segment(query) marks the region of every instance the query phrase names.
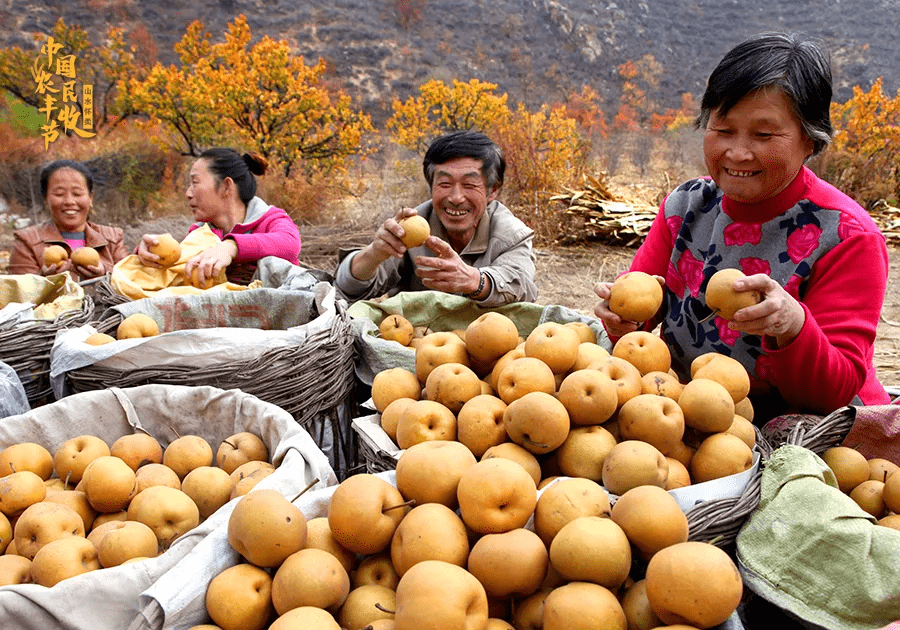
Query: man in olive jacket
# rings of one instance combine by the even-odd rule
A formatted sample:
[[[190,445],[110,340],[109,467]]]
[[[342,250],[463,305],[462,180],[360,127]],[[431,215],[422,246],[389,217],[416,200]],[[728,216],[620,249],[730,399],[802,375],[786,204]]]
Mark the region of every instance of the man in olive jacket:
[[[535,300],[537,296],[532,231],[497,199],[503,180],[505,161],[500,148],[484,134],[468,131],[459,131],[440,136],[431,143],[423,161],[424,174],[431,190],[431,199],[415,208],[403,208],[379,227],[372,242],[364,248],[352,252],[342,260],[336,273],[335,286],[339,295],[352,301],[405,291],[435,290],[462,295],[486,307],[495,307],[514,302]],[[404,231],[399,222],[404,218],[418,214],[428,221],[431,234],[421,246],[407,249],[402,242]]]

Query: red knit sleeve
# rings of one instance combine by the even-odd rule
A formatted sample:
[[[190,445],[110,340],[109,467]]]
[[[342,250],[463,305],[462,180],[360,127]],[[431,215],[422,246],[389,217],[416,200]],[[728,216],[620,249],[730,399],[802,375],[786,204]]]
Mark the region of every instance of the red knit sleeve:
[[[828,412],[849,403],[862,387],[871,365],[877,328],[886,288],[888,265],[887,251],[884,239],[878,232],[861,231],[847,238],[816,262],[812,269],[802,301],[807,319],[797,338],[782,349],[767,348],[771,372],[770,381],[777,384],[781,394],[788,402],[807,409]]]

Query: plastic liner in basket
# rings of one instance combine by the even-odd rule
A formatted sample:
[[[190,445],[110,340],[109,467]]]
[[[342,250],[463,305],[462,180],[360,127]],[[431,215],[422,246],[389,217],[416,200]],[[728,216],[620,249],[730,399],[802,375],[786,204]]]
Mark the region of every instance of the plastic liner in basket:
[[[25,391],[17,374],[13,368],[0,360],[0,418],[4,418],[9,416],[22,414],[30,410],[30,406]]]
[[[326,457],[303,428],[284,410],[243,392],[204,387],[149,385],[141,387],[84,392],[0,422],[0,448],[24,441],[38,442],[53,452],[65,440],[88,433],[110,442],[141,427],[166,445],[179,435],[196,434],[206,439],[215,450],[224,438],[243,430],[259,434],[269,449],[269,461],[277,466],[273,474],[260,481],[257,487],[275,489],[291,499],[317,478],[316,488],[337,484],[337,479]],[[226,561],[223,557],[205,557],[201,563],[193,552],[211,533],[225,529],[236,499],[222,507],[199,526],[178,538],[164,554],[147,560],[92,572],[67,579],[51,588],[33,584],[0,587],[0,629],[43,630],[63,627],[69,630],[123,630],[138,616],[143,592],[179,581],[196,584]],[[163,628],[162,623],[147,627]],[[183,564],[186,557],[195,559]]]
[[[344,303],[335,299],[334,289],[326,283],[317,283],[314,292],[265,289],[212,294],[149,298],[112,307],[96,325],[71,331],[57,339],[52,358],[54,386],[61,394],[99,389],[113,385],[128,387],[151,383],[213,386],[244,391],[283,408],[310,432],[341,474],[350,468],[355,455],[347,415],[341,410],[348,404],[353,384],[354,350],[349,318]],[[126,340],[95,347],[82,343],[93,330],[112,333],[126,315],[142,311],[155,319],[165,333],[151,338]],[[222,319],[229,314],[236,315],[231,319]]]
[[[90,296],[85,295],[82,301],[80,310],[67,310],[51,320],[39,320],[11,321],[0,325],[0,358],[15,370],[23,386],[30,405],[34,407],[50,402],[54,399],[50,378],[51,366],[51,352],[57,332],[82,326],[90,320],[94,313],[94,303]]]

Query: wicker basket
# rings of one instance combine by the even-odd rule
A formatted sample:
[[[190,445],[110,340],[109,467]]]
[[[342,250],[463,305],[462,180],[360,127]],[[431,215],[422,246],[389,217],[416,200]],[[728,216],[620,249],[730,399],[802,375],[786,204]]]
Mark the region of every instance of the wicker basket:
[[[95,310],[93,300],[87,295],[83,298],[81,310],[66,311],[52,320],[34,320],[0,328],[0,358],[16,371],[22,383],[31,407],[36,407],[53,401],[49,377],[50,371],[50,352],[58,330],[82,326],[90,320]]]
[[[333,441],[332,465],[340,477],[355,463],[356,454],[351,432],[346,428],[349,402],[354,383],[354,343],[349,317],[343,302],[336,301],[336,312],[330,329],[313,333],[301,344],[266,351],[249,360],[202,368],[187,364],[144,367],[125,370],[95,365],[88,366],[66,372],[66,383],[69,391],[76,393],[110,387],[131,387],[147,384],[207,385],[225,389],[238,389],[283,408],[306,428],[320,446]],[[122,314],[114,311],[112,315],[94,323],[95,329],[112,335],[123,318]]]
[[[762,471],[773,450],[759,428],[754,425],[757,449],[760,453],[760,463],[759,467],[747,484],[741,495],[737,497],[713,500],[700,504],[686,512],[689,528],[689,540],[712,543],[720,547],[732,547],[742,526],[759,504],[760,498]]]
[[[109,281],[109,274],[99,279],[93,288],[93,294],[97,316],[101,316],[106,309],[116,305],[130,302],[129,298],[115,291]]]
[[[855,410],[851,407],[843,407],[824,417],[805,415],[801,417],[788,433],[786,443],[805,447],[818,455],[830,448],[839,445],[849,433],[855,419]]]
[[[820,455],[827,449],[840,444],[848,434],[854,422],[856,414],[854,407],[847,406],[839,409],[826,416],[807,414],[788,414],[777,417],[767,423],[763,428],[766,437],[773,450],[787,444],[802,446]]]

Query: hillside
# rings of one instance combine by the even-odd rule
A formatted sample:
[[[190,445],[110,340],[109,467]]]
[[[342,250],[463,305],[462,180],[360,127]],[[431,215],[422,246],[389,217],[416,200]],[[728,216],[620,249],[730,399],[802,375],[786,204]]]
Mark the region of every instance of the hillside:
[[[533,105],[560,100],[586,83],[602,95],[609,110],[618,102],[618,64],[651,54],[660,67],[656,101],[663,107],[678,107],[682,91],[700,96],[708,73],[726,50],[750,34],[767,30],[795,31],[822,38],[831,47],[838,100],[847,100],[852,84],[868,87],[874,78],[884,76],[886,92],[893,93],[900,87],[900,50],[896,45],[896,0],[797,0],[787,3],[770,0],[654,0],[619,2],[610,0],[334,0],[330,2],[296,2],[289,0],[199,0],[185,4],[171,0],[10,0],[0,5],[0,46],[31,46],[32,33],[46,33],[59,16],[98,34],[110,23],[149,33],[159,60],[174,62],[173,44],[180,39],[189,23],[199,18],[216,38],[236,15],[245,14],[256,38],[265,35],[286,40],[309,60],[321,56],[329,62],[336,83],[355,96],[377,121],[389,114],[391,99],[411,95],[423,81],[477,78],[495,83],[513,99]]]

